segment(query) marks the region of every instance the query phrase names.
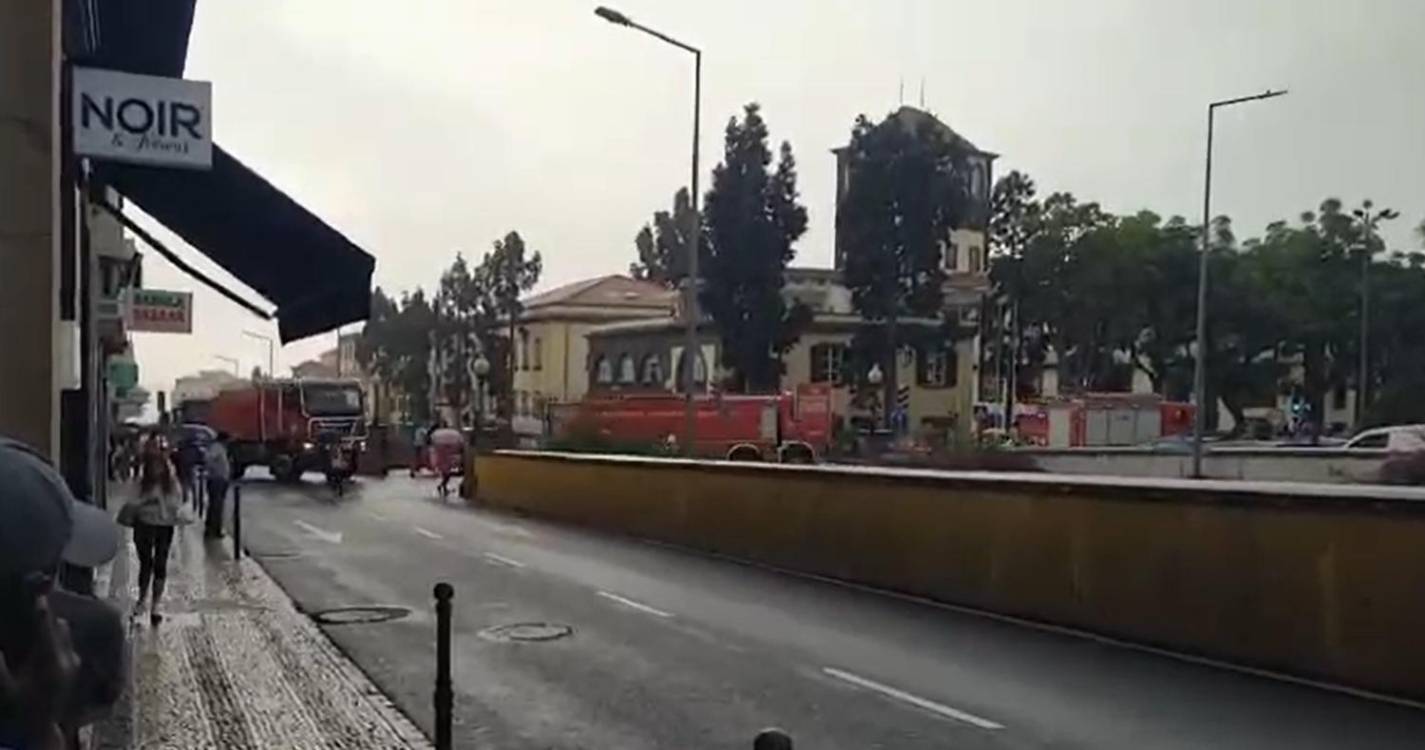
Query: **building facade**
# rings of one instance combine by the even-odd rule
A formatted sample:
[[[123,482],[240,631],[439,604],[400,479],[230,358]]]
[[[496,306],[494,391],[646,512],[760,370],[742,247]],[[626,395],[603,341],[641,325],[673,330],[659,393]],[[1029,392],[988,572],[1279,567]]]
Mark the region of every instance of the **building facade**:
[[[514,329],[513,427],[516,435],[533,436],[544,434],[545,404],[579,401],[589,389],[589,332],[601,326],[619,322],[671,320],[676,293],[661,286],[622,275],[606,275],[564,285],[522,300],[523,311]]]

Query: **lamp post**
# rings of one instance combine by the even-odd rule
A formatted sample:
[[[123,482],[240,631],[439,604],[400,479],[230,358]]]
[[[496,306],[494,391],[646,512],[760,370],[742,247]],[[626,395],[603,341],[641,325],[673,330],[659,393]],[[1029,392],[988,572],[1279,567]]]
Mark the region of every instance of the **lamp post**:
[[[471,440],[473,449],[478,449],[478,440],[483,421],[484,401],[484,381],[490,370],[491,365],[487,358],[482,354],[477,355],[476,360],[472,363],[471,368],[474,378],[476,390],[475,395],[475,407],[474,422]]]
[[[687,272],[684,283],[685,345],[682,384],[684,390],[685,406],[684,452],[690,456],[694,453],[696,426],[694,398],[694,369],[700,349],[697,334],[699,316],[698,289],[701,224],[699,214],[699,144],[701,65],[701,53],[699,49],[632,21],[629,17],[611,8],[600,6],[595,11],[596,15],[611,23],[641,31],[671,45],[694,55],[694,90],[691,165],[691,191],[690,198],[692,223],[688,245]]]
[[[1359,355],[1355,410],[1355,428],[1360,431],[1365,425],[1365,411],[1368,404],[1369,374],[1369,315],[1370,267],[1375,248],[1375,234],[1380,221],[1398,218],[1399,213],[1389,208],[1373,211],[1373,202],[1367,199],[1360,208],[1354,210],[1353,214],[1361,226],[1360,312]]]
[[[274,340],[269,336],[244,329],[241,334],[249,337],[266,342],[268,350],[268,358],[269,362],[268,373],[268,378],[275,378],[274,365],[275,360],[274,353]]]
[[[1192,446],[1192,475],[1196,478],[1202,478],[1202,457],[1207,408],[1205,387],[1207,347],[1207,313],[1206,308],[1209,260],[1210,218],[1212,175],[1212,150],[1215,113],[1218,108],[1281,96],[1288,92],[1268,90],[1260,94],[1212,102],[1208,106],[1208,118],[1201,244],[1197,290],[1195,345],[1196,349],[1193,385],[1194,400],[1196,404],[1194,435]]]
[[[867,381],[872,387],[874,393],[884,381],[884,374],[879,363],[873,363],[866,376]],[[887,408],[889,404],[882,404],[882,413],[876,421],[880,423],[882,428],[889,427],[886,423]],[[884,401],[884,393],[882,397]]]

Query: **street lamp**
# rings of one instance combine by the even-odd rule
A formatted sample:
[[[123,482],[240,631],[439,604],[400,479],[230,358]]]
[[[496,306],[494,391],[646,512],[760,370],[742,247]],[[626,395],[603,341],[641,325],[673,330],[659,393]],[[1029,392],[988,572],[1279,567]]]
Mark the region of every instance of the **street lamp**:
[[[274,365],[274,340],[269,336],[244,329],[241,334],[249,337],[266,342],[268,350],[268,357],[269,363],[268,374],[269,378],[275,378]]]
[[[699,247],[701,232],[699,213],[699,138],[701,71],[701,50],[632,21],[627,15],[610,8],[601,6],[595,9],[596,15],[611,23],[641,31],[694,55],[694,93],[691,160],[691,226],[684,292],[685,335],[683,377],[681,378],[685,396],[685,424],[683,445],[686,455],[693,456],[696,430],[694,397],[694,369],[699,349],[697,331],[699,317],[698,284]]]
[[[484,403],[485,398],[484,391],[484,381],[492,366],[482,352],[471,365],[471,370],[474,376],[476,390],[474,423],[471,435],[471,446],[473,451],[478,452],[478,440],[483,421]]]
[[[1192,448],[1192,475],[1196,478],[1202,478],[1202,453],[1207,411],[1205,377],[1205,362],[1208,352],[1206,341],[1207,329],[1207,313],[1206,309],[1209,260],[1210,208],[1212,177],[1212,150],[1215,113],[1217,108],[1282,96],[1288,92],[1268,90],[1260,94],[1212,102],[1208,105],[1208,118],[1201,246],[1198,277],[1195,343],[1196,349],[1194,373],[1194,398],[1196,405],[1194,436]]]
[[[1362,227],[1361,250],[1360,307],[1359,358],[1354,415],[1356,429],[1362,429],[1365,423],[1365,411],[1368,401],[1369,373],[1369,302],[1370,266],[1375,247],[1375,234],[1380,221],[1398,219],[1399,213],[1389,208],[1373,211],[1373,202],[1367,199],[1360,208],[1354,210],[1353,214]]]

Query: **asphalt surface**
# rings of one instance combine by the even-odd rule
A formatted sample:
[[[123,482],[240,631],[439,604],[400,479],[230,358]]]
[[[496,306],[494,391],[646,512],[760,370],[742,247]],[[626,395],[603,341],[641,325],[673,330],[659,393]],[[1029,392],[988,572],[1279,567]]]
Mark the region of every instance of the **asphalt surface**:
[[[433,480],[393,475],[385,480],[364,479],[340,501],[313,479],[292,488],[257,479],[246,482],[243,505],[246,546],[306,613],[363,605],[404,607],[410,615],[385,622],[321,626],[428,734],[433,730],[434,628],[432,585],[443,580],[454,585],[455,746],[474,748],[746,748],[761,727],[782,726],[802,748],[1404,748],[1425,746],[1425,710],[1230,671],[874,592],[836,585],[648,543],[484,511],[436,499]]]

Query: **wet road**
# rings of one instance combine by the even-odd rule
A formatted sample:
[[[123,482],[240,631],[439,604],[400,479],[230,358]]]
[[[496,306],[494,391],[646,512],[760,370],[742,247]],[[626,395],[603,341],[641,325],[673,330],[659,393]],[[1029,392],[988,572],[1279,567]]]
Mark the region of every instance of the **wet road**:
[[[244,490],[244,528],[250,550],[306,613],[362,604],[410,608],[410,616],[380,623],[326,625],[323,629],[429,733],[432,725],[434,627],[430,591],[438,579],[455,585],[456,747],[494,748],[744,748],[759,728],[780,725],[797,738],[797,747],[824,750],[846,748],[1405,748],[1425,745],[1425,711],[1190,663],[1115,645],[627,539],[476,510],[435,499],[434,482],[393,476],[385,481],[367,480],[339,503],[315,482],[292,488],[252,479]]]

